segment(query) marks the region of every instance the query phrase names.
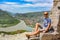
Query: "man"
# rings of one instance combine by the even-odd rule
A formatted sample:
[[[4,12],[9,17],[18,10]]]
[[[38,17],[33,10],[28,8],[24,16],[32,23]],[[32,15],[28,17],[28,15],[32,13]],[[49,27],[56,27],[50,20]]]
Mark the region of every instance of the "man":
[[[49,30],[51,26],[51,20],[48,16],[48,12],[44,12],[44,22],[43,20],[44,24],[43,25],[45,26],[41,26],[44,28],[40,29],[39,30],[39,25],[41,27],[40,23],[36,23],[35,30],[35,32],[33,32],[30,34],[26,34],[27,38],[28,37],[39,34],[40,32],[44,32],[44,33],[49,31]]]

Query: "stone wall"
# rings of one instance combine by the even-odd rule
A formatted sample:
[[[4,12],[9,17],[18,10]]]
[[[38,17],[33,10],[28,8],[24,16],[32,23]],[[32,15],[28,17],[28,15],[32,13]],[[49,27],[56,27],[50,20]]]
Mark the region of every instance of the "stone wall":
[[[60,33],[60,15],[59,18],[58,29],[57,31]]]

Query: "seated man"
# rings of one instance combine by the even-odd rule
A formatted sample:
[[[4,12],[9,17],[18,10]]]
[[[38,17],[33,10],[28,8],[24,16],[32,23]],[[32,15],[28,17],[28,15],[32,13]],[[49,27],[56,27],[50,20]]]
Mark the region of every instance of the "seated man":
[[[44,12],[44,17],[45,17],[43,22],[45,23],[43,25],[45,26],[42,26],[44,28],[40,29],[39,30],[39,25],[41,28],[41,26],[38,22],[37,24],[36,22],[35,31],[30,34],[26,34],[27,38],[28,37],[39,34],[40,32],[44,32],[44,33],[48,31],[49,31],[49,30],[51,26],[51,20],[48,16],[48,12]]]

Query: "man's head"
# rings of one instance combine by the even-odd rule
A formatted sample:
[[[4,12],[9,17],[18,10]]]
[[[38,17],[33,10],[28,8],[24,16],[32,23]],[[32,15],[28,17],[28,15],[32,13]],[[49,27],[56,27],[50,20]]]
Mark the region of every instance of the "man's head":
[[[48,12],[44,12],[44,17],[47,18],[48,18]]]

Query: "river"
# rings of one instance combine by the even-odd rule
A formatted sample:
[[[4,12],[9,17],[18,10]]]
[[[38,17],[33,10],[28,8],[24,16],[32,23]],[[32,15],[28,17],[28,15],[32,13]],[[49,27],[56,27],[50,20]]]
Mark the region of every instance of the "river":
[[[20,30],[25,30],[32,31],[32,28],[27,26],[23,20],[20,20],[20,24],[19,22],[17,25],[9,27],[4,28],[0,28],[0,31],[9,32]]]

